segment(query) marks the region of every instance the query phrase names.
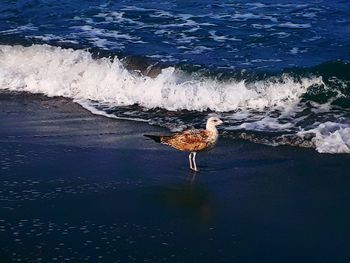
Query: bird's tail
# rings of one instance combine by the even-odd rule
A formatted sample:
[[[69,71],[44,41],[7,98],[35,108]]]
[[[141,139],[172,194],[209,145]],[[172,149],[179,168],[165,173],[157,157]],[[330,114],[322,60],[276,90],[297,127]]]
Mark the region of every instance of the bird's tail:
[[[156,135],[152,135],[144,134],[144,136],[149,138],[153,140],[158,143],[161,143],[161,140],[162,136]]]

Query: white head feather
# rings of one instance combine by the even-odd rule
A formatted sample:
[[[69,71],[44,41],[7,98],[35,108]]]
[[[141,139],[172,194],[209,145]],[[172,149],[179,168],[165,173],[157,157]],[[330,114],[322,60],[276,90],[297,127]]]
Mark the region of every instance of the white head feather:
[[[224,122],[217,117],[210,117],[207,121],[206,128],[207,130],[217,132],[216,126],[217,126],[223,123]]]

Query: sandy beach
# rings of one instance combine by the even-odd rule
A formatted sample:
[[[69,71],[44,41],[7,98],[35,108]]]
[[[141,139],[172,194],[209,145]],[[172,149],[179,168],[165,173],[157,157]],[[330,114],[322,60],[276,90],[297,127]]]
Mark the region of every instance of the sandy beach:
[[[187,155],[145,139],[142,135],[146,133],[163,133],[168,131],[145,123],[113,119],[92,114],[70,100],[62,98],[50,98],[39,95],[2,93],[0,99],[0,262],[348,262],[350,258],[349,239],[349,176],[350,160],[348,155],[320,154],[313,150],[289,147],[273,147],[221,138],[216,148],[209,153],[199,154],[197,161],[200,173],[189,172]]]

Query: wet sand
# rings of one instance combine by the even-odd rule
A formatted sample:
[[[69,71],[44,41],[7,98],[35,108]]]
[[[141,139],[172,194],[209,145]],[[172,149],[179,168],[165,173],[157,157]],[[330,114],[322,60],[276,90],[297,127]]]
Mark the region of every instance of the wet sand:
[[[93,115],[70,100],[33,95],[0,94],[0,262],[348,262],[350,258],[350,209],[350,156],[321,154],[313,150],[289,147],[272,147],[221,138],[216,148],[210,152],[198,155],[197,162],[201,171],[196,174],[188,170],[187,155],[145,139],[141,134],[166,132],[166,130],[143,123],[119,120]]]

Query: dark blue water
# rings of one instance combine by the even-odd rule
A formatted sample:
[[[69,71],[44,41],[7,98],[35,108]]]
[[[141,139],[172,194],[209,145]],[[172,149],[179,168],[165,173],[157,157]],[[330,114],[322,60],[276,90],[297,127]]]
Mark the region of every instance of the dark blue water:
[[[5,0],[0,2],[0,43],[14,43],[19,44],[46,43],[59,46],[93,49],[98,52],[103,50],[115,54],[144,56],[172,64],[182,63],[217,68],[280,70],[287,67],[307,67],[333,60],[349,61],[350,53],[350,2],[340,0],[332,1],[276,1],[264,0],[256,2],[250,1],[94,1],[42,1],[38,0],[28,1],[13,1]]]

